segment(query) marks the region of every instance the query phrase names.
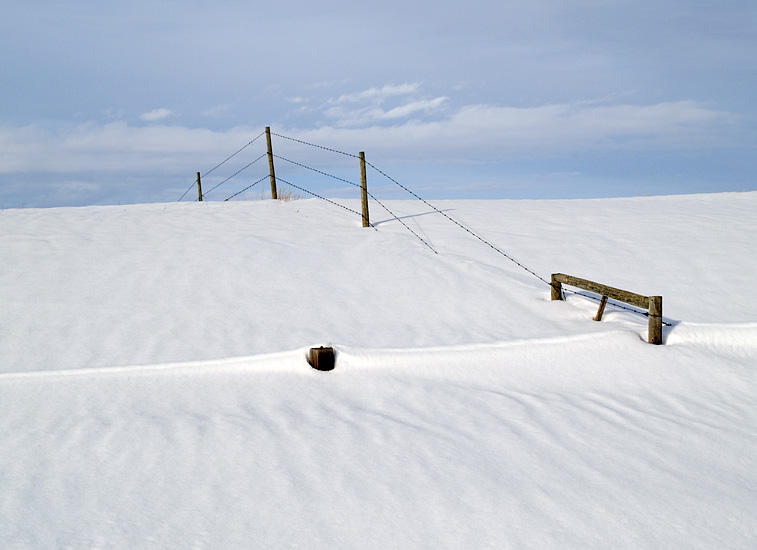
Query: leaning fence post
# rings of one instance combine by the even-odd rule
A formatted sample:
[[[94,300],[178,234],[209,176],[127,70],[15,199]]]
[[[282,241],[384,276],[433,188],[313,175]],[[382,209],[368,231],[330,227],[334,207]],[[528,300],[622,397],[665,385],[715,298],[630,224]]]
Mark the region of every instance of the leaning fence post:
[[[601,321],[607,303],[608,297],[606,296],[602,296],[598,309],[597,313],[593,319],[593,320],[598,322]]]
[[[361,182],[360,186],[361,192],[362,220],[362,227],[370,227],[368,205],[367,184],[365,156],[364,152],[359,152],[360,170],[360,178]]]
[[[271,191],[272,199],[277,199],[276,177],[275,176],[274,163],[272,150],[271,137],[270,127],[266,126],[265,129],[267,147],[267,151],[269,167],[269,172],[271,187]]]
[[[649,296],[648,329],[648,343],[658,345],[663,343],[662,338],[662,296]]]
[[[203,197],[201,183],[201,176],[200,172],[196,172],[196,181],[198,196],[198,201],[203,201]]]

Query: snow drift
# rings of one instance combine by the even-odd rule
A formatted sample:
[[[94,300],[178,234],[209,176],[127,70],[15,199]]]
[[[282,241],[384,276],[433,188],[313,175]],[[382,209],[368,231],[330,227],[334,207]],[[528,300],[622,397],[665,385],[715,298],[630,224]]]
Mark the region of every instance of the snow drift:
[[[2,547],[402,547],[747,548],[756,544],[755,497],[757,493],[757,328],[754,243],[757,193],[566,201],[440,201],[440,206],[540,273],[566,272],[641,293],[664,295],[665,346],[646,345],[646,318],[608,307],[602,323],[590,321],[597,304],[575,295],[564,302],[549,302],[549,288],[417,202],[393,201],[390,207],[441,253],[435,256],[398,223],[373,210],[376,230],[360,228],[360,219],[317,201],[177,204],[0,211],[0,527]],[[338,351],[337,369],[325,374],[311,370],[303,360],[308,346],[332,344]]]

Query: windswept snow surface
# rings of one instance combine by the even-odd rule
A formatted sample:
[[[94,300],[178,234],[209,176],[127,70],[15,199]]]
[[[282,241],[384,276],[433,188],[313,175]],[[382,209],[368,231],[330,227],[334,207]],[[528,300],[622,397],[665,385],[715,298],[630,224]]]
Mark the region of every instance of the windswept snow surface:
[[[608,307],[601,323],[591,321],[597,304],[579,296],[551,303],[547,286],[416,201],[390,201],[387,205],[440,252],[436,255],[373,204],[374,231],[346,212],[319,201],[204,203],[0,211],[0,547],[269,548],[754,548],[757,544],[757,301],[757,193],[563,201],[439,201],[438,205],[547,279],[551,272],[567,272],[640,293],[664,295],[665,346],[646,345],[646,318]],[[331,344],[338,350],[337,369],[324,374],[310,369],[304,359],[309,346]]]

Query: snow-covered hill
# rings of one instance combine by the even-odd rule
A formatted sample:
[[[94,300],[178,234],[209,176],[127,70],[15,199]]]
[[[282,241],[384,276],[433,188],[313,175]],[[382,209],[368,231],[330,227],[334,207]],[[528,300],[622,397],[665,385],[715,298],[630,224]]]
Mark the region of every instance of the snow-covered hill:
[[[757,544],[757,269],[757,193],[644,198],[561,201],[440,201],[437,205],[546,278],[554,271],[574,274],[644,294],[663,294],[666,346],[647,345],[645,317],[607,307],[602,323],[591,322],[597,303],[578,296],[551,303],[547,286],[418,202],[392,201],[388,206],[440,253],[434,254],[400,224],[371,205],[376,229],[362,229],[358,217],[319,201],[172,204],[0,211],[0,547],[308,547],[375,548],[398,547],[749,548]],[[308,346],[334,344],[338,368],[328,374],[311,370],[303,359]]]

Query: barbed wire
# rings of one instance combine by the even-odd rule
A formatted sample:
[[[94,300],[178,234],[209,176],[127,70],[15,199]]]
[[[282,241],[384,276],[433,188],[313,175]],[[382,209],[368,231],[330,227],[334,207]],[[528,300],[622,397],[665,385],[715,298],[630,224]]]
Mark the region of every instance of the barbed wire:
[[[177,201],[177,202],[181,202],[183,199],[192,188],[193,187],[196,185],[196,182],[193,182],[185,191],[180,197]]]
[[[276,176],[277,181],[281,181],[286,184],[320,199],[330,203],[352,213],[362,217],[362,214],[348,207],[320,195],[309,190],[299,186],[279,176]]]
[[[366,194],[385,210],[395,220],[401,224],[435,254],[438,254],[438,251],[417,233],[412,229],[401,219],[371,193],[366,190]],[[359,188],[361,187],[359,184],[329,173],[320,170],[275,154],[273,156],[282,160],[323,175]]]
[[[435,206],[370,162],[365,160],[367,165],[436,212],[484,244],[548,286],[553,287],[552,283],[548,281],[533,270],[474,231]],[[273,136],[352,158],[359,158],[358,155],[317,144],[293,137],[271,132]],[[282,182],[317,198],[326,201],[347,211],[362,217],[362,214],[350,208],[293,183],[279,176],[277,179]],[[274,154],[273,156],[290,163],[356,187],[361,187],[356,183],[287,158]],[[425,245],[436,254],[439,254],[430,244],[414,231],[371,193],[367,192],[370,197]],[[230,160],[263,136],[266,132],[262,132],[246,144],[202,175],[206,176]],[[264,153],[203,194],[205,196],[263,158],[268,153]],[[649,313],[608,300],[606,305],[648,317]],[[600,298],[584,293],[561,288],[561,292],[582,296],[601,303]],[[227,201],[250,189],[268,177],[270,177],[266,175],[238,192],[223,200]],[[182,200],[196,183],[192,183],[177,201]],[[662,320],[662,325],[671,326],[671,324]]]
[[[201,177],[205,177],[230,160],[245,149],[257,141],[261,137],[266,133],[262,132],[252,139],[235,152],[228,156],[222,161],[206,172],[201,174]],[[181,196],[177,201],[178,203],[182,200],[195,184],[194,181]]]
[[[365,162],[367,164],[382,175],[419,200],[436,212],[440,214],[459,227],[464,230],[489,247],[538,279],[550,287],[553,285],[534,271],[520,262],[485,239],[432,204],[427,201],[411,190],[368,161]]]
[[[649,313],[635,308],[619,304],[610,298],[608,298],[606,305],[631,312],[642,316],[649,317]],[[601,298],[588,294],[563,288],[561,288],[561,291],[575,295],[578,295],[601,303]],[[672,324],[662,320],[662,324],[666,326],[672,326]]]
[[[467,227],[433,205],[399,182],[368,161],[365,163],[388,179],[450,221],[473,236],[477,239],[515,264],[551,288],[554,285],[528,267],[494,245]],[[640,315],[648,317],[649,313],[630,307],[624,306],[613,301],[608,300],[607,305],[632,312]],[[579,292],[568,290],[564,291],[585,297],[601,303],[601,299],[596,297]],[[661,322],[667,326],[671,326],[671,324],[664,321]]]
[[[232,198],[233,198],[241,194],[250,189],[267,178],[269,178],[269,177],[268,173],[250,185],[226,198],[223,202],[228,201]]]
[[[366,160],[367,164],[437,212],[445,216],[451,221],[471,234],[537,278],[542,282],[552,287],[552,283],[548,281],[501,250],[452,218],[442,211],[438,209],[409,189],[392,178],[372,164]],[[290,163],[334,179],[356,187],[360,187],[360,185],[351,181],[279,155],[274,154],[273,156]],[[436,250],[401,220],[369,192],[366,193],[380,205],[395,219],[401,223],[412,233],[435,253],[438,254]],[[607,305],[641,315],[649,317],[648,313],[640,310],[622,305],[608,300]],[[602,302],[600,298],[580,292],[573,291],[568,289],[561,289],[562,291],[576,295],[582,296],[598,302]],[[663,325],[672,326],[668,323],[663,321]]]
[[[359,158],[357,155],[332,148],[316,144],[299,139],[272,132],[271,131],[271,135],[313,147],[340,154],[348,157],[355,158]]]
[[[238,150],[230,155],[225,159],[221,162],[206,172],[202,174],[203,177],[208,175],[221,166],[230,160],[245,149],[254,143],[266,133],[263,131]]]
[[[264,153],[246,165],[241,168],[236,172],[213,187],[203,194],[203,198],[207,196],[211,192],[217,188],[230,180],[240,173],[248,168],[253,165],[261,159],[267,155],[267,153]]]
[[[315,168],[293,160],[284,157],[274,153],[273,155],[274,157],[285,161],[292,164],[312,171],[317,173],[334,179],[348,184],[356,187],[360,187],[360,185],[356,183],[351,181],[329,173],[325,172]]]

